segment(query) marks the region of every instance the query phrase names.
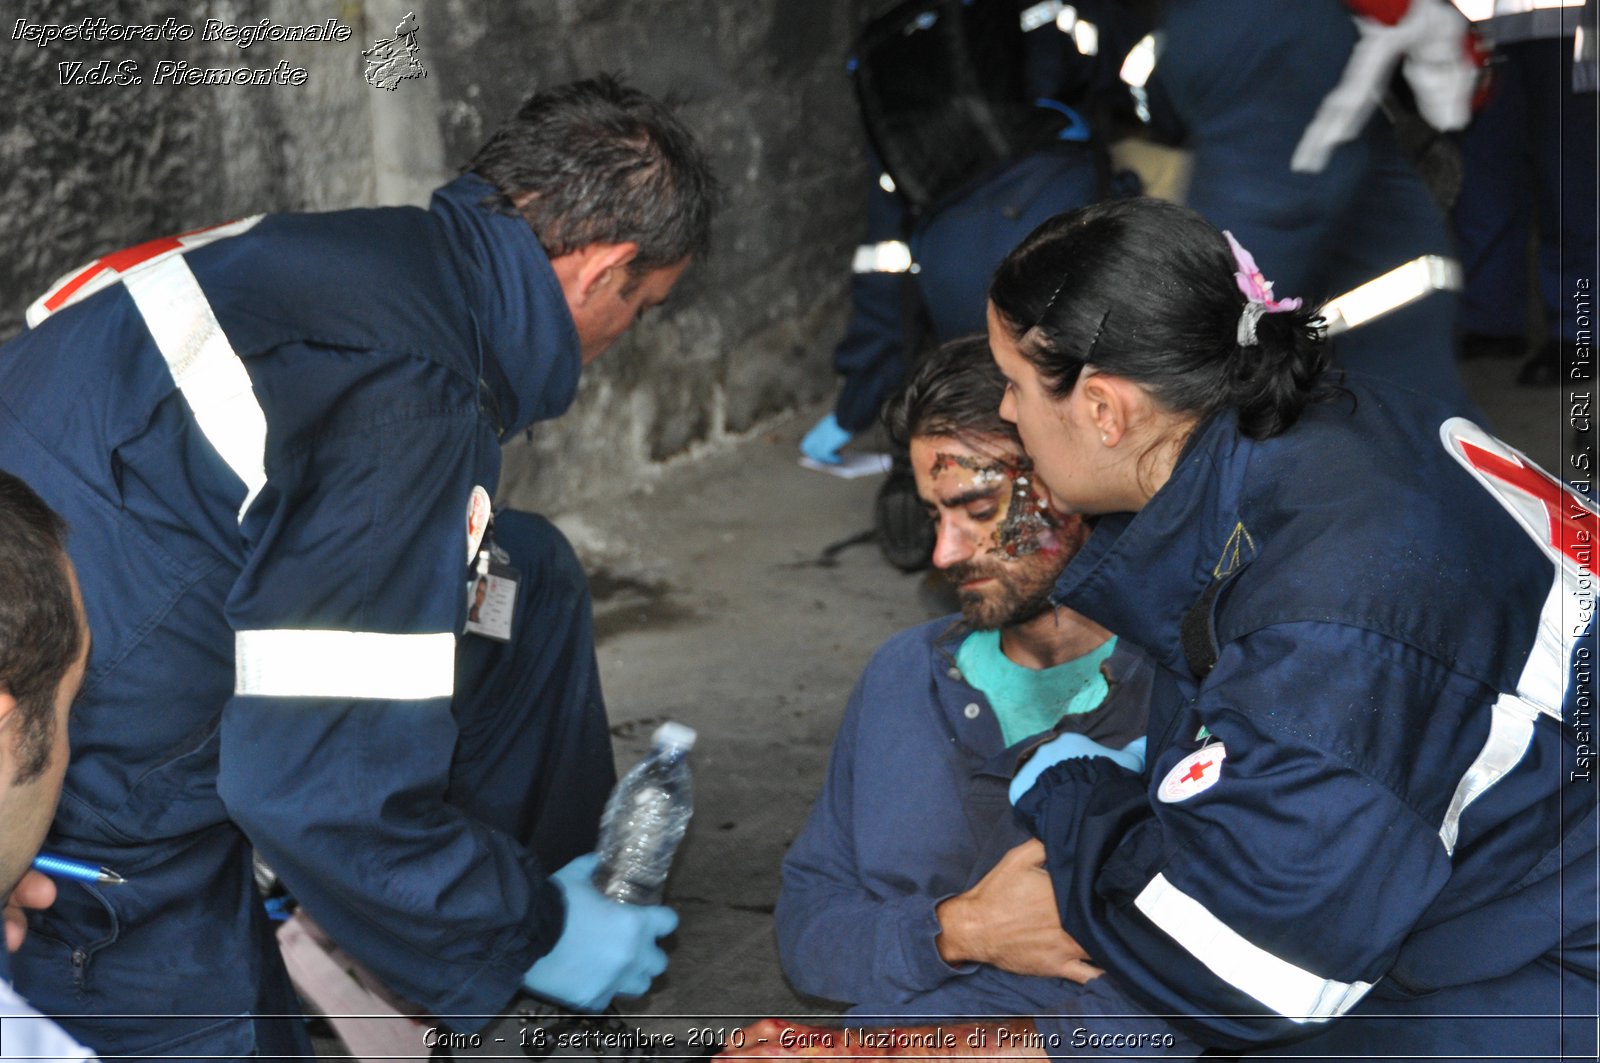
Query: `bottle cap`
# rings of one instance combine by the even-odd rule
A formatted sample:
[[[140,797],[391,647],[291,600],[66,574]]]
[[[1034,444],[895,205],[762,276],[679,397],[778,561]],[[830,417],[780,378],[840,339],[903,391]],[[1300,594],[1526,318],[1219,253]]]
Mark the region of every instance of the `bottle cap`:
[[[686,752],[692,750],[698,733],[691,727],[671,720],[660,725],[651,737],[654,745],[666,745]]]

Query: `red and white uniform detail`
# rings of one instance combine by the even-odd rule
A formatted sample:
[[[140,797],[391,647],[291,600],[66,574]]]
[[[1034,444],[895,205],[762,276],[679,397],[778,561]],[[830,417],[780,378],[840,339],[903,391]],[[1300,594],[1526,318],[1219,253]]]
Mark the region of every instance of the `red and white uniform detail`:
[[[1223,762],[1226,758],[1226,749],[1222,743],[1215,742],[1189,754],[1175,764],[1163,780],[1157,792],[1158,799],[1165,803],[1172,803],[1186,800],[1210,788],[1220,780]]]
[[[263,216],[259,215],[150,241],[102,257],[60,279],[25,312],[29,327],[113,284],[123,283],[201,431],[246,489],[237,514],[240,522],[267,481],[264,465],[267,425],[245,366],[229,342],[209,302],[183,255],[191,249],[250,230]]]
[[[1345,5],[1353,14],[1372,19],[1385,25],[1395,25],[1404,17],[1410,6],[1411,0],[1345,0]]]
[[[1408,0],[1404,3],[1380,0],[1347,1],[1360,36],[1338,84],[1327,94],[1291,157],[1290,166],[1295,172],[1321,172],[1336,148],[1359,135],[1381,99],[1397,66],[1406,78],[1420,113],[1435,129],[1448,132],[1465,128],[1471,116],[1471,105],[1479,73],[1466,42],[1468,23],[1446,0]]]
[[[1453,851],[1463,809],[1518,764],[1531,742],[1534,724],[1540,714],[1561,722],[1569,662],[1576,643],[1594,618],[1593,552],[1600,516],[1593,505],[1546,474],[1522,454],[1464,418],[1450,418],[1439,427],[1445,449],[1495,498],[1551,559],[1554,569],[1552,584],[1541,613],[1538,634],[1514,691],[1503,693],[1493,707],[1490,732],[1482,751],[1462,778],[1439,832],[1447,849]]]
[[[123,279],[124,275],[139,267],[152,264],[219,239],[243,233],[260,221],[263,214],[154,239],[101,257],[61,277],[26,309],[26,321],[29,328],[36,327],[55,312],[74,304]]]
[[[492,505],[488,491],[482,485],[475,485],[470,496],[466,523],[467,535],[467,560],[469,565],[477,555],[490,520]]]

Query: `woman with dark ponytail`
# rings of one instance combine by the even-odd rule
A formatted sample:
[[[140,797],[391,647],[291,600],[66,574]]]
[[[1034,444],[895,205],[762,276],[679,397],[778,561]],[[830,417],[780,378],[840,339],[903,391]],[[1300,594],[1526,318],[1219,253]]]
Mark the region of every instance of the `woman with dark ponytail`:
[[[1088,959],[1132,997],[1219,1050],[1361,1056],[1595,1053],[1597,799],[1592,766],[1595,510],[1494,437],[1422,395],[1330,372],[1315,311],[1274,293],[1243,248],[1187,209],[1150,200],[1120,200],[1060,215],[1037,229],[1001,265],[990,288],[989,343],[1008,385],[1000,415],[1014,422],[1056,506],[1098,516],[1091,539],[1062,575],[1055,599],[1148,651],[1160,667],[1142,775],[1099,756],[1060,758],[1043,746],[1038,784],[1013,794],[1019,812],[1044,842],[1060,922]]]

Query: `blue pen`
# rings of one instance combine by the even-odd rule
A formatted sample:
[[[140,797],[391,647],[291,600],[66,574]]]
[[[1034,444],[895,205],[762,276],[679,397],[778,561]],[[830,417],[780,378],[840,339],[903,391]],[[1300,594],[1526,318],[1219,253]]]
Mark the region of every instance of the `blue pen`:
[[[47,853],[41,853],[32,860],[32,867],[50,876],[94,884],[120,885],[126,881],[122,876],[109,869]]]

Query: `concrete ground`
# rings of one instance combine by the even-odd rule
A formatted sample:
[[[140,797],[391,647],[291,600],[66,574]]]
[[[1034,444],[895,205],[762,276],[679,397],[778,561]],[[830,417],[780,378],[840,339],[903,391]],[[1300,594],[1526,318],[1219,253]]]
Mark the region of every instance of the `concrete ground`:
[[[645,487],[557,518],[590,567],[595,593],[599,656],[621,769],[642,756],[656,722],[673,718],[697,727],[701,738],[692,756],[696,782],[696,815],[668,888],[682,925],[668,946],[672,966],[647,997],[626,1003],[628,1024],[674,1038],[664,1055],[698,1056],[691,1030],[728,1030],[762,1016],[823,1017],[835,1012],[826,1002],[802,999],[787,987],[778,966],[771,919],[783,851],[800,828],[819,785],[835,727],[855,678],[875,647],[892,632],[945,610],[923,577],[901,574],[886,563],[871,540],[841,546],[869,532],[878,476],[849,482],[802,469],[796,463],[798,438],[817,411],[806,411],[726,450],[676,462]],[[1565,417],[1558,391],[1513,387],[1514,363],[1477,362],[1466,371],[1497,432],[1551,469],[1561,463]],[[491,1025],[481,1050],[457,1055],[518,1057],[516,1019]]]

